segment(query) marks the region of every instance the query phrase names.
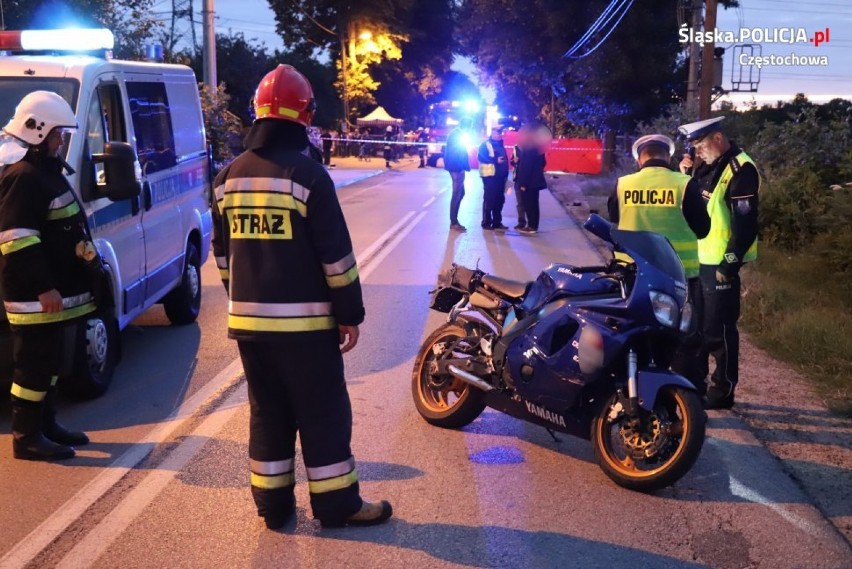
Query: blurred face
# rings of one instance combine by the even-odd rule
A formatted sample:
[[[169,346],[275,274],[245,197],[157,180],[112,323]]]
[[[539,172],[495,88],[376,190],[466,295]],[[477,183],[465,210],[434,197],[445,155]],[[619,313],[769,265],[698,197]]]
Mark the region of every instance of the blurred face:
[[[491,139],[496,140],[494,141],[501,140],[502,140],[503,136],[503,134],[502,130],[498,129],[494,129],[491,133]]]
[[[720,157],[727,149],[727,141],[721,132],[713,132],[702,138],[691,142],[691,145],[695,148],[696,154],[704,162],[710,164]]]

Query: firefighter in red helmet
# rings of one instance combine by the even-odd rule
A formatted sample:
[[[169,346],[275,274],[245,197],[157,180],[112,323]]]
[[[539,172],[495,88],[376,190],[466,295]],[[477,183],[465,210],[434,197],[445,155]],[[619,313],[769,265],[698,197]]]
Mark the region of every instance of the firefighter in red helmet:
[[[252,493],[260,515],[271,529],[286,525],[295,512],[295,442],[299,433],[314,517],[326,527],[379,524],[391,517],[393,510],[387,501],[372,503],[361,500],[355,462],[351,450],[352,410],[344,378],[342,353],[356,346],[365,312],[356,262],[348,229],[332,181],[322,164],[311,156],[307,130],[316,109],[311,84],[291,65],[280,65],[261,80],[254,97],[255,120],[246,141],[246,151],[225,168],[215,179],[214,235],[213,244],[216,261],[229,296],[228,336],[237,341],[248,385],[251,415],[249,446]]]

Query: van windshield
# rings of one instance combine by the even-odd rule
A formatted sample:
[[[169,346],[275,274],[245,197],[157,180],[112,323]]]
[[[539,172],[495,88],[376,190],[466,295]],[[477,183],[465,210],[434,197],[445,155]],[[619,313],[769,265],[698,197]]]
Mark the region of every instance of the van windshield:
[[[32,92],[40,90],[52,91],[60,95],[68,102],[72,109],[76,109],[76,103],[78,95],[78,82],[74,80],[58,78],[0,77],[0,128],[4,127],[11,120],[18,104],[24,96]]]

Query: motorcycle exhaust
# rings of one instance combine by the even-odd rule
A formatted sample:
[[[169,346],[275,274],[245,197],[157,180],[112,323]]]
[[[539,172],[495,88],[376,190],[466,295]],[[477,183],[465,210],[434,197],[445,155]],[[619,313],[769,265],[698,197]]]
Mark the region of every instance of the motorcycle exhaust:
[[[470,373],[460,369],[454,365],[450,365],[446,368],[453,376],[486,392],[494,389],[493,386],[482,379]]]

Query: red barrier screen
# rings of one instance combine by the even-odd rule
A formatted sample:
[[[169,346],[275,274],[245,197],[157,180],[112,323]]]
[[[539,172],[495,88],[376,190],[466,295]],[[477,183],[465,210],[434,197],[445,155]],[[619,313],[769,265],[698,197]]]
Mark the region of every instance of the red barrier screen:
[[[599,139],[563,138],[557,138],[552,141],[550,148],[545,154],[547,171],[558,171],[587,174],[600,174],[602,169],[603,142]],[[516,141],[517,131],[509,131],[504,133],[504,144],[511,160],[513,146]],[[474,169],[478,167],[477,157],[478,145],[470,150],[471,167]]]

